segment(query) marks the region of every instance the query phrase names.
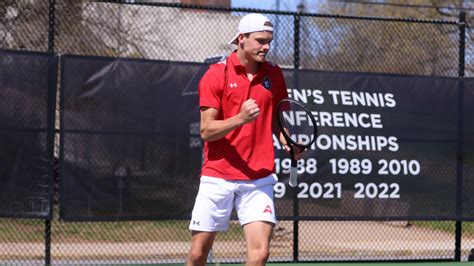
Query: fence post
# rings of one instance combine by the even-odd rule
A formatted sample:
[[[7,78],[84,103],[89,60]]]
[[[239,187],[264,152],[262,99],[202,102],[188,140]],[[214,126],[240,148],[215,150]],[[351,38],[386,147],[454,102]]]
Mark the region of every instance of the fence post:
[[[293,261],[298,261],[299,251],[298,253],[299,247],[299,205],[297,195],[298,194],[297,187],[296,187],[292,189],[293,191],[292,195],[293,197]],[[299,47],[300,23],[300,16],[299,11],[294,17],[294,77],[293,75],[294,83],[294,88],[299,89],[299,77],[298,70],[300,66],[300,51]]]
[[[51,194],[50,200],[51,198],[50,205],[50,213],[49,218],[45,219],[44,237],[45,245],[45,265],[51,265],[51,222],[53,218],[53,214],[54,204],[53,197]],[[49,0],[48,3],[48,52],[54,53],[54,45],[55,23],[55,0]],[[51,184],[54,186],[54,179]],[[52,194],[53,189],[50,189]],[[50,167],[52,167],[52,161]],[[52,156],[50,159],[53,160]],[[56,84],[53,85],[56,86]]]
[[[51,265],[51,221],[50,219],[46,219],[45,222],[45,231],[44,229],[45,237],[45,265]]]
[[[458,127],[457,140],[457,173],[456,196],[456,211],[455,234],[455,261],[461,261],[461,252],[462,230],[462,204],[463,182],[463,136],[464,92],[464,84],[463,80],[465,67],[465,43],[466,13],[462,10],[459,15],[459,20],[458,24],[459,30],[459,47],[458,70],[459,83],[458,92],[458,122],[457,129]]]
[[[55,25],[55,4],[56,0],[49,0],[48,17],[48,52],[54,52],[54,43]]]

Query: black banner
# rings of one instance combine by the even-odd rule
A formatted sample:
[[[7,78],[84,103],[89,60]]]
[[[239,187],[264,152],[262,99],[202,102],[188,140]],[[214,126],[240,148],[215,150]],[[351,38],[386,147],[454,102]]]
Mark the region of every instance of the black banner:
[[[290,97],[307,105],[318,120],[319,132],[316,142],[299,162],[299,186],[294,190],[287,185],[290,160],[275,138],[276,172],[281,181],[274,187],[278,219],[325,220],[405,220],[471,219],[474,213],[471,195],[474,189],[470,163],[473,144],[473,126],[469,119],[474,104],[470,81],[463,83],[460,79],[393,75],[284,70]],[[175,62],[62,56],[61,175],[61,219],[69,220],[187,219],[190,215],[198,187],[202,153],[202,142],[199,136],[199,121],[197,83],[208,65]],[[464,159],[464,165],[457,164]]]
[[[355,220],[390,219],[454,219],[456,215],[457,158],[458,154],[459,80],[454,78],[446,78],[305,71],[287,71],[286,77],[291,97],[304,103],[313,111],[319,126],[319,132],[316,142],[299,163],[299,184],[295,191],[298,202],[298,209],[294,210],[286,179],[290,161],[282,151],[276,161],[276,168],[282,182],[275,186],[276,196],[282,199],[278,202],[279,215],[284,217],[297,216],[301,219],[340,219]],[[465,106],[472,105],[466,97]]]
[[[65,220],[177,219],[190,217],[199,183],[199,175],[202,153],[202,143],[199,136],[199,112],[197,96],[194,87],[207,66],[203,64],[190,64],[161,61],[132,60],[104,58],[90,58],[66,55],[62,57],[61,100],[62,107],[61,126],[61,152],[60,156],[61,174],[61,218]]]
[[[2,102],[0,106],[0,217],[27,218],[51,218],[52,183],[52,168],[54,125],[55,91],[56,89],[57,59],[56,55],[45,53],[19,52],[0,50],[0,97]]]

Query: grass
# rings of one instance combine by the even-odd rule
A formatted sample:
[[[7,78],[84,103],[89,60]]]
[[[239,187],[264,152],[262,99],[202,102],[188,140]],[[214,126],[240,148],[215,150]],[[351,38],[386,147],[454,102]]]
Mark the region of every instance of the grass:
[[[190,241],[191,235],[188,228],[189,222],[187,221],[170,220],[166,221],[140,221],[118,222],[64,222],[53,220],[51,230],[52,240],[56,242],[72,242],[76,243],[93,242],[150,242],[154,241],[167,242],[181,241],[186,242]],[[9,242],[13,243],[26,242],[43,242],[45,225],[43,220],[15,219],[0,219],[0,242]],[[228,232],[217,234],[217,240],[224,241],[228,241],[243,240],[243,235],[241,227],[237,222],[231,222]]]
[[[38,220],[11,219],[10,219],[0,219],[0,242],[35,242],[44,241],[44,221]]]
[[[432,229],[437,230],[438,230],[449,233],[454,233],[455,231],[455,222],[449,221],[416,221],[411,223],[413,224],[413,225]],[[462,235],[468,237],[474,237],[474,222],[463,222],[462,227]]]
[[[191,235],[188,229],[188,221],[175,220],[161,221],[139,221],[117,222],[65,222],[54,220],[52,223],[52,239],[56,242],[75,242],[79,243],[92,242],[150,242],[154,241],[167,242],[173,242],[177,241],[186,242],[190,241]],[[13,243],[22,242],[44,242],[45,227],[43,220],[19,219],[0,219],[0,242],[9,242]],[[450,233],[455,233],[455,222],[447,221],[411,221],[412,225]],[[228,231],[217,235],[217,241],[239,241],[243,240],[243,234],[242,229],[237,221],[232,221]],[[464,222],[462,229],[463,236],[468,237],[474,237],[474,222]]]

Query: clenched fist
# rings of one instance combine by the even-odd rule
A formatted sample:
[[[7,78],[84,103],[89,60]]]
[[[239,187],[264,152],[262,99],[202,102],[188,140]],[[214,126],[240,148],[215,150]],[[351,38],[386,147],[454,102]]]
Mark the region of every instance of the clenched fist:
[[[259,116],[260,112],[260,110],[255,100],[251,99],[248,99],[242,104],[240,112],[240,115],[244,123],[248,123],[254,120]]]

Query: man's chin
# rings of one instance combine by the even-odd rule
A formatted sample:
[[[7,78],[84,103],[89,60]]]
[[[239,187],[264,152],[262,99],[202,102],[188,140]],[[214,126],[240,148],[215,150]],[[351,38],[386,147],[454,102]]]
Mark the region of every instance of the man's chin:
[[[264,55],[260,55],[256,57],[256,61],[262,63],[266,60],[266,56]]]

